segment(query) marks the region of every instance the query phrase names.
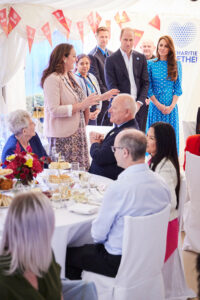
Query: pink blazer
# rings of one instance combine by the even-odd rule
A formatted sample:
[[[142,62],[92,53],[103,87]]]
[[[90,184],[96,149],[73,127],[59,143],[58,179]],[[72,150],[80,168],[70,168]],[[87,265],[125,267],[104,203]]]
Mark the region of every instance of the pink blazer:
[[[56,73],[52,73],[45,79],[44,84],[44,111],[45,115],[44,120],[44,133],[46,137],[66,137],[70,136],[76,132],[78,128],[80,119],[80,112],[76,112],[75,114],[71,115],[70,110],[70,106],[78,102],[78,98],[71,87],[65,83],[64,76]],[[84,97],[83,92],[81,101]]]

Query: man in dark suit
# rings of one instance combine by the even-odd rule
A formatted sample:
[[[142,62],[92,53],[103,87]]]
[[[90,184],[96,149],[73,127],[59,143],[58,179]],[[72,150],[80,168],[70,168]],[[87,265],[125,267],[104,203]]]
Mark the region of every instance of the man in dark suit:
[[[91,168],[90,166],[89,172],[95,174],[107,177],[116,180],[118,176],[123,170],[122,168],[118,167],[114,154],[112,151],[111,146],[113,146],[115,138],[119,132],[126,128],[132,128],[139,129],[137,122],[135,119],[136,109],[136,105],[135,101],[131,95],[127,94],[121,94],[116,96],[112,102],[111,106],[109,110],[110,116],[110,121],[118,125],[108,133],[102,141],[102,135],[95,132],[90,132],[90,140],[91,144],[90,152],[92,159]]]
[[[89,55],[91,62],[91,66],[89,72],[93,74],[94,74],[98,81],[100,87],[101,93],[106,93],[107,89],[104,76],[104,66],[106,58],[112,54],[112,52],[105,47],[107,46],[109,39],[109,29],[105,27],[99,27],[97,30],[96,35],[97,45],[89,54]],[[98,116],[97,121],[97,125],[101,125],[102,119],[104,118],[102,125],[111,125],[107,114],[106,113],[105,118],[104,115],[108,109],[109,101],[104,101],[102,104],[102,108],[100,113]]]
[[[121,45],[120,49],[115,52],[110,56],[106,59],[105,66],[105,76],[106,84],[108,89],[115,88],[119,89],[121,93],[126,93],[131,94],[136,101],[137,105],[137,112],[136,119],[138,122],[140,128],[140,107],[144,104],[147,97],[149,83],[148,76],[146,57],[142,54],[133,50],[132,50],[134,43],[134,32],[132,28],[124,28],[121,32],[120,39]]]

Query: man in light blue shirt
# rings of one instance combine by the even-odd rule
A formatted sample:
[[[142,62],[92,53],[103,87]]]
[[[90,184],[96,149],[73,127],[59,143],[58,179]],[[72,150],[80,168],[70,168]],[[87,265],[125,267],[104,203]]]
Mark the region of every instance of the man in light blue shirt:
[[[71,279],[79,279],[82,270],[90,271],[111,277],[115,277],[117,273],[121,259],[124,222],[124,216],[142,216],[157,213],[170,203],[170,192],[166,184],[159,175],[151,171],[145,162],[146,142],[146,136],[140,131],[133,129],[125,129],[117,135],[112,149],[119,166],[125,169],[118,177],[118,179],[109,186],[105,194],[100,211],[95,221],[93,222],[91,231],[95,244],[82,246],[77,248],[68,248],[67,252],[66,271],[66,276]]]

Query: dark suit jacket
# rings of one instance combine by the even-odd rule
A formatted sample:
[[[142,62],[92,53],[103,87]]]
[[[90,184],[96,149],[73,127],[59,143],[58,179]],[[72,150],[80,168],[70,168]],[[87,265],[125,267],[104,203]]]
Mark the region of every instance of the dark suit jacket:
[[[138,125],[136,120],[132,119],[119,127],[120,128],[116,127],[109,132],[106,136],[102,143],[94,143],[91,145],[90,152],[92,158],[92,162],[90,167],[89,172],[95,174],[110,178],[116,180],[118,176],[123,170],[123,169],[117,166],[117,163],[113,153],[110,146],[114,145],[114,141],[117,134],[121,131],[126,128],[133,128],[138,129]]]
[[[89,72],[90,72],[93,74],[94,74],[98,81],[100,87],[101,93],[103,93],[107,91],[107,89],[104,76],[104,66],[106,58],[102,53],[98,47],[97,46],[88,54],[91,60],[91,64]],[[109,50],[108,49],[108,54],[110,55],[113,53]]]
[[[105,79],[108,90],[111,89],[116,88],[120,90],[120,93],[126,93],[130,94],[130,82],[128,73],[123,56],[122,55],[120,49],[119,49],[106,59],[105,66]],[[132,57],[133,55],[133,72],[135,81],[137,88],[137,99],[134,100],[144,103],[147,96],[148,89],[149,85],[148,73],[147,68],[147,64],[145,56],[142,54],[133,50]]]

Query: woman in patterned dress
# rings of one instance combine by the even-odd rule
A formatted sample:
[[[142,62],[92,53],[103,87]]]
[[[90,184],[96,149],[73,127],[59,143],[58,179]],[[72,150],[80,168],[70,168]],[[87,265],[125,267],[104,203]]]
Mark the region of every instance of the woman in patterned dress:
[[[43,72],[41,80],[41,85],[44,90],[44,109],[45,113],[44,122],[44,132],[48,139],[50,147],[50,156],[52,156],[52,147],[56,147],[56,152],[61,154],[67,162],[78,162],[81,167],[89,168],[89,156],[86,137],[85,126],[88,122],[89,114],[89,107],[109,98],[116,94],[116,90],[112,90],[102,95],[93,94],[87,97],[86,98],[82,90],[76,81],[72,72],[76,59],[76,52],[72,45],[65,43],[55,47],[51,54],[48,67]]]
[[[178,98],[182,93],[181,83],[182,77],[182,69],[180,61],[176,61],[175,47],[172,38],[169,36],[162,36],[159,40],[157,46],[157,58],[148,61],[149,83],[149,87],[148,96],[150,100],[146,131],[150,128],[153,123],[160,121],[166,122],[171,124],[174,128],[176,135],[177,149],[179,149],[179,124],[178,109],[177,104]]]

